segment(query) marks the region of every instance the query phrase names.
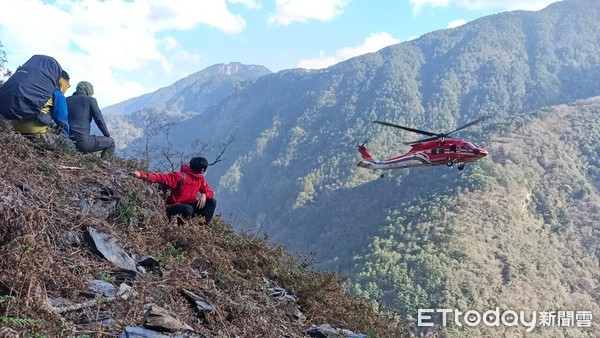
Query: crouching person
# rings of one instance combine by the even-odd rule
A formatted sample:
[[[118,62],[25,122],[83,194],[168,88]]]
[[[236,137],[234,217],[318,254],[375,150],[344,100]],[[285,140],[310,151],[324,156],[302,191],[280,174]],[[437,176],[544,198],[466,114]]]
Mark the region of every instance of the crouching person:
[[[86,81],[78,82],[75,93],[66,99],[68,107],[68,118],[70,129],[70,137],[75,143],[76,147],[80,152],[87,153],[102,151],[101,158],[108,159],[115,153],[115,142],[110,136],[104,119],[100,110],[96,99],[92,97],[94,90],[92,84]],[[93,119],[103,136],[90,135],[91,125]]]
[[[204,216],[206,226],[211,222],[216,208],[216,201],[214,198],[214,193],[204,178],[208,165],[208,161],[203,157],[193,157],[188,165],[182,165],[180,172],[173,172],[164,174],[135,171],[129,174],[145,181],[155,183],[161,183],[169,187],[172,190],[166,200],[167,206],[167,215],[170,221],[173,216],[177,216],[183,219],[187,219],[198,216]],[[178,218],[178,225],[183,223]]]

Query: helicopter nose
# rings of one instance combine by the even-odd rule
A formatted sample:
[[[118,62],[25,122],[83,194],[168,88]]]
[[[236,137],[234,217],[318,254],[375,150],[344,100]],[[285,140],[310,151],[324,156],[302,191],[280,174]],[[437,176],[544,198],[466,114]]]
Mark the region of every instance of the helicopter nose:
[[[479,152],[481,157],[485,157],[488,156],[488,152],[485,149],[481,148],[480,147]]]

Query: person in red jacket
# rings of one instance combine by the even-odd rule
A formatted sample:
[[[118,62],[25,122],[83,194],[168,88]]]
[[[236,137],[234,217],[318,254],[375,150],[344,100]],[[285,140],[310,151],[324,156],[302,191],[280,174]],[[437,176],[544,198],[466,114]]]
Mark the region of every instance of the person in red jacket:
[[[173,172],[164,174],[135,171],[129,174],[145,181],[155,183],[161,183],[167,186],[172,190],[166,200],[167,206],[167,215],[170,221],[173,216],[179,216],[184,219],[192,218],[199,215],[205,217],[205,224],[208,225],[212,219],[216,206],[216,201],[214,198],[214,193],[204,178],[208,165],[208,161],[203,157],[195,157],[190,160],[189,165],[182,165],[180,172]]]

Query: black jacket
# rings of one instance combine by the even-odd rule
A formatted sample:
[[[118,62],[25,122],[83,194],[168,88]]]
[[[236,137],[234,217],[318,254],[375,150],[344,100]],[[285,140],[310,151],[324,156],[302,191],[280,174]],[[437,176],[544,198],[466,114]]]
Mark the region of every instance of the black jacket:
[[[77,91],[73,95],[67,98],[68,114],[68,118],[70,129],[70,135],[75,140],[88,137],[90,134],[92,118],[104,136],[110,137],[109,133],[96,99]]]

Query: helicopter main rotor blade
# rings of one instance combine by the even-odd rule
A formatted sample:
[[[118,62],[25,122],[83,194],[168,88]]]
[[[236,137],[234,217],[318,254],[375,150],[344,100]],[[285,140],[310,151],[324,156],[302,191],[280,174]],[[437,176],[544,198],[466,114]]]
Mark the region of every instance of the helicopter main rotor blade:
[[[478,119],[477,119],[466,124],[450,132],[444,134],[443,133],[444,137],[461,130],[471,126],[480,122],[486,119],[487,119],[487,117],[483,117]]]
[[[372,121],[372,123],[375,123],[387,126],[389,126],[393,127],[412,132],[428,136],[438,136],[438,134],[430,132],[406,127],[387,122],[383,121]]]
[[[434,136],[429,138],[418,140],[411,142],[403,142],[403,144],[411,145],[413,144],[426,142],[436,140],[442,138],[439,136]]]

